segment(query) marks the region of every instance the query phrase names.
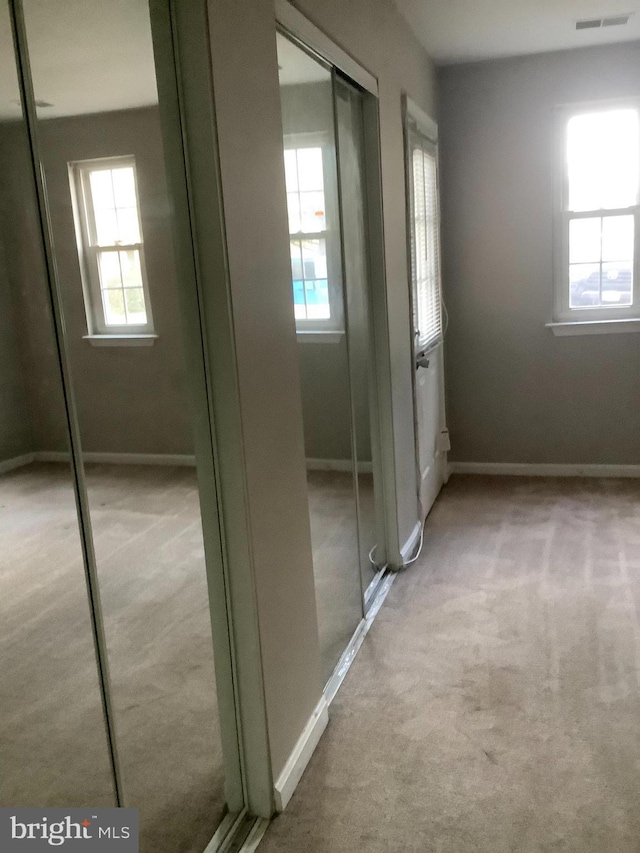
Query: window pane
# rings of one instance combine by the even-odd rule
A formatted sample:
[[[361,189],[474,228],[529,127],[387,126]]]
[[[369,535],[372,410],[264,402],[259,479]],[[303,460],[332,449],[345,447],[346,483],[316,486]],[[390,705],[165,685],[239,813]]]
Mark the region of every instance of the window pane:
[[[286,149],[284,152],[286,186],[287,193],[298,191],[298,183],[296,159],[296,153],[295,149]]]
[[[119,231],[115,209],[95,210],[96,236],[98,245],[106,246],[107,245],[113,245],[119,240]]]
[[[570,221],[570,263],[599,262],[601,255],[601,217],[584,219],[575,219]]]
[[[326,279],[325,280],[305,281],[305,291],[307,306],[307,319],[328,319],[330,316],[330,311],[328,291],[328,283]]]
[[[328,319],[330,316],[330,309],[328,287],[328,282],[325,280],[305,281],[305,287],[307,306],[307,319]]]
[[[607,263],[603,264],[601,294],[601,305],[630,305],[632,302],[632,271],[631,262],[623,263]]]
[[[102,295],[105,314],[106,325],[126,325],[126,318],[124,304],[124,296],[122,290],[104,290]]]
[[[117,288],[120,289],[122,285],[120,265],[117,252],[109,251],[107,252],[101,252],[98,257],[101,289]]]
[[[569,187],[569,209],[573,211],[621,208],[636,204],[638,200],[639,173],[640,125],[638,111],[631,109],[619,109],[575,116],[568,120],[566,149]]]
[[[140,243],[140,238],[139,225],[137,211],[135,208],[120,208],[117,210],[118,232],[118,242],[128,244]]]
[[[90,174],[90,184],[93,206],[95,211],[114,208],[115,205],[114,200],[111,176],[111,170],[107,169],[92,171]]]
[[[297,193],[288,193],[287,198],[289,225],[289,233],[298,233],[301,229],[300,208],[299,197]]]
[[[118,252],[122,274],[122,280],[124,287],[142,287],[142,278],[139,253],[137,250],[131,250]]]
[[[600,268],[599,264],[574,264],[569,266],[570,280],[570,308],[596,306],[600,305]]]
[[[132,325],[144,325],[147,321],[143,290],[140,288],[128,288],[124,291],[126,304],[127,324]]]
[[[305,297],[304,294],[304,281],[300,279],[294,279],[293,283],[294,309],[295,319],[304,319],[307,317]]]
[[[634,216],[612,216],[603,218],[602,233],[602,260],[607,261],[617,261],[634,258]]]
[[[307,280],[327,278],[326,243],[324,239],[317,240],[306,240],[302,242],[303,277]]]
[[[118,208],[137,207],[137,202],[136,198],[134,172],[132,167],[123,167],[111,170],[115,200],[115,204]]]
[[[303,232],[308,233],[320,232],[326,230],[326,222],[323,192],[300,192],[301,221],[301,228]]]
[[[318,147],[316,148],[303,148],[297,150],[299,189],[302,191],[324,191],[322,156],[322,149]]]

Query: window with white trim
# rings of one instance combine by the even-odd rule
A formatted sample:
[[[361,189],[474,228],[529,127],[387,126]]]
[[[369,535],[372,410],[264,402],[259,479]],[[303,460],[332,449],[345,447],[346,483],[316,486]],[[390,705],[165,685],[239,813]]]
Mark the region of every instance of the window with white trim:
[[[412,286],[413,298],[413,318],[416,351],[424,352],[438,344],[442,338],[442,311],[437,156],[437,145],[425,136],[413,122],[409,121],[407,132],[409,161],[408,166]]]
[[[632,319],[640,319],[640,299],[637,246],[640,232],[640,104],[634,103],[584,107],[560,111],[561,145],[558,190],[558,215],[556,231],[556,254],[554,320],[564,323]]]
[[[333,186],[336,180],[333,147],[328,145],[321,134],[299,134],[285,137],[284,153],[294,308],[297,331],[334,331],[342,329],[343,321],[339,250],[339,239],[330,224],[337,219],[334,213],[336,192]]]
[[[78,247],[82,271],[85,306],[90,335],[122,335],[153,334],[153,325],[145,269],[143,238],[141,227],[135,161],[134,157],[117,157],[98,160],[70,163],[70,172]]]

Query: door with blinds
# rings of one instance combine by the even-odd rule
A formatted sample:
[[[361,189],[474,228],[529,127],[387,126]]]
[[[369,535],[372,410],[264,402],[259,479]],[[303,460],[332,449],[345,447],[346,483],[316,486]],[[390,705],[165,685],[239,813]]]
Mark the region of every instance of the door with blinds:
[[[444,334],[441,283],[437,140],[437,126],[408,100],[406,110],[406,159],[411,278],[412,326],[414,354],[414,405],[418,491],[421,520],[426,517],[446,477],[447,467],[448,434],[446,429],[444,395],[443,339]]]

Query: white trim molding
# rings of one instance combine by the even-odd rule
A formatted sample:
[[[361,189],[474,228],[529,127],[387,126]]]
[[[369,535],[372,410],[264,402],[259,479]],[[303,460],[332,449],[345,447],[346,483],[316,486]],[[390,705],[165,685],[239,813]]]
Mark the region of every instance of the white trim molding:
[[[115,452],[83,452],[82,456],[84,463],[94,463],[124,465],[151,465],[189,467],[195,467],[195,456],[191,455],[175,454],[120,453]],[[29,461],[53,462],[65,462],[69,460],[69,454],[63,451],[37,451],[32,454],[33,459]]]
[[[275,13],[278,24],[291,35],[299,40],[330,63],[338,68],[363,88],[374,95],[378,96],[378,86],[376,77],[367,70],[357,61],[336,44],[321,30],[287,0],[275,0]]]
[[[0,461],[0,475],[2,475],[18,468],[29,464],[33,462],[35,454],[33,453],[29,453],[10,458]]]
[[[82,339],[89,342],[91,346],[98,347],[139,346],[152,346],[158,338],[158,334],[92,334],[84,335]]]
[[[284,811],[294,792],[313,753],[329,721],[327,700],[323,694],[307,723],[285,765],[274,785],[274,798],[276,810],[280,812]]]
[[[551,322],[546,324],[546,327],[551,329],[552,333],[557,336],[600,335],[604,334],[619,333],[640,332],[640,319],[630,319],[582,321]]]
[[[308,458],[306,461],[306,467],[308,471],[322,471],[353,472],[354,463],[352,459],[330,459]],[[373,463],[370,461],[359,461],[357,465],[359,473],[373,473]]]
[[[567,463],[506,463],[484,462],[459,462],[455,461],[450,463],[449,468],[450,473],[490,475],[553,477],[589,477],[612,478],[640,478],[640,464],[589,464]]]

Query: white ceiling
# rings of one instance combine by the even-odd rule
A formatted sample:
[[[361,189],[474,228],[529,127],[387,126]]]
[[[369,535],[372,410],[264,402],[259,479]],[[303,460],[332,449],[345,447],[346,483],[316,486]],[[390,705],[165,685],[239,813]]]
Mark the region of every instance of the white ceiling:
[[[35,95],[36,99],[53,105],[39,110],[41,118],[64,116],[131,108],[157,103],[154,63],[147,0],[23,0]],[[15,116],[19,114],[12,41],[5,3],[0,13],[0,116]]]
[[[536,53],[626,41],[640,40],[640,0],[393,0],[432,58],[439,64],[449,64],[483,59]],[[577,31],[574,24],[578,20],[623,14],[635,11],[627,25]]]

